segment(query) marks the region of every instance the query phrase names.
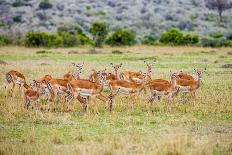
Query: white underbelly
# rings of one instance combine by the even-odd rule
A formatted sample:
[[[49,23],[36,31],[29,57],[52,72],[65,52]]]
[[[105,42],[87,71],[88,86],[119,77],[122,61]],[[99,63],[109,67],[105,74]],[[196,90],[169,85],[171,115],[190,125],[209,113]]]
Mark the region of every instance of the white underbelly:
[[[154,93],[159,96],[163,96],[169,94],[165,91],[161,91],[153,90],[153,94]]]
[[[93,95],[93,91],[88,89],[86,89],[78,88],[77,90],[81,96],[92,96]]]
[[[139,83],[143,82],[142,81],[141,79],[137,78],[131,78],[134,82]]]
[[[119,92],[126,95],[129,95],[132,90],[132,88],[129,88],[119,87]]]
[[[179,91],[184,92],[190,92],[190,87],[188,86],[178,86],[179,90]]]

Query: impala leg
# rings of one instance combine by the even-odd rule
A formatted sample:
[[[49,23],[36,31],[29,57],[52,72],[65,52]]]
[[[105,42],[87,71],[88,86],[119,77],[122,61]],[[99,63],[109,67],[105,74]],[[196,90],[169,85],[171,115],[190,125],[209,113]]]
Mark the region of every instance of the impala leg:
[[[54,109],[53,110],[54,106],[54,100],[55,96],[53,92],[51,95],[50,93],[49,102],[49,106],[48,111],[53,111]]]
[[[11,96],[14,97],[14,93],[15,85],[17,85],[13,82],[11,90]]]
[[[152,93],[152,94],[149,99],[150,105],[150,109],[153,114],[154,110],[153,111],[154,107],[154,102],[157,96],[158,98],[159,96],[158,97],[156,93]]]
[[[191,97],[193,100],[193,105],[195,105],[196,99],[196,92],[195,91],[191,91],[190,93]]]
[[[96,102],[96,98],[97,97],[93,96],[92,95],[91,100],[93,103],[94,109],[94,113],[97,114],[99,113],[98,108]]]

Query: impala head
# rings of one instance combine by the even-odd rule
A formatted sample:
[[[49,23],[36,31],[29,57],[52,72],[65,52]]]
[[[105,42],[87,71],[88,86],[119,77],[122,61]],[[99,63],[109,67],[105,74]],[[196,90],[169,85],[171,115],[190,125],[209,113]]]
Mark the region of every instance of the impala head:
[[[98,71],[97,74],[98,78],[97,81],[102,85],[107,85],[108,84],[106,79],[107,79],[108,74],[107,74],[103,71]]]
[[[197,69],[197,71],[194,67],[194,70],[199,78],[202,78],[202,75],[205,73],[207,73],[207,69],[206,68],[202,69]]]
[[[122,67],[122,63],[121,63],[118,65],[111,63],[110,64],[115,71],[116,72]]]
[[[83,69],[84,63],[83,61],[82,63],[76,64],[77,63],[72,63],[72,65],[78,69]]]
[[[155,61],[155,59],[153,62],[149,62],[145,61],[143,62],[147,65],[148,71],[147,73],[150,75],[151,75],[152,69],[153,64],[154,66]]]

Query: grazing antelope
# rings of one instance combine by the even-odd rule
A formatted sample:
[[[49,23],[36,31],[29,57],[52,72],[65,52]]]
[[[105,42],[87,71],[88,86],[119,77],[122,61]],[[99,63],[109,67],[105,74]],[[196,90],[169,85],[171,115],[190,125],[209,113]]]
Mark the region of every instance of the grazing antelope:
[[[112,110],[112,106],[114,102],[115,96],[119,93],[126,94],[124,95],[129,95],[133,101],[132,100],[131,108],[132,110],[135,103],[135,100],[134,100],[137,94],[138,95],[145,87],[145,81],[147,74],[145,73],[139,72],[140,75],[142,75],[144,80],[140,83],[132,82],[124,80],[118,80],[110,81],[109,83],[109,87],[111,91],[110,95],[108,97],[108,107],[110,110],[110,111]]]
[[[156,96],[159,100],[159,97],[163,96],[167,96],[169,100],[169,102],[173,99],[174,93],[178,92],[177,91],[176,86],[176,80],[180,79],[179,78],[177,74],[175,73],[174,72],[171,76],[171,82],[167,83],[157,82],[148,83],[148,87],[151,92],[151,96],[149,98],[150,105],[153,106],[154,100],[155,102]]]
[[[101,94],[103,87],[106,82],[106,74],[103,73],[105,72],[97,72],[97,75],[98,77],[95,82],[93,82],[89,80],[82,79],[70,81],[67,85],[69,93],[71,94],[67,97],[66,98],[68,103],[72,103],[70,102],[74,99],[73,98],[79,95],[88,99],[92,100],[94,104],[94,112],[97,113],[98,113],[98,109],[96,103],[96,98],[100,99],[101,101],[105,102],[107,101],[106,97]],[[84,110],[88,112],[88,105],[86,105]]]
[[[10,71],[5,74],[5,75],[7,83],[6,87],[5,85],[6,93],[6,95],[11,84],[12,84],[11,92],[12,96],[15,88],[16,83],[18,86],[19,84],[19,88],[20,88],[22,92],[22,97],[23,95],[23,89],[22,85],[23,86],[26,84],[26,80],[24,75],[21,73],[17,71],[13,70]]]
[[[205,73],[206,73],[206,68],[203,70],[198,70],[194,69],[195,73],[196,71],[197,76],[197,80],[193,79],[195,80],[181,79],[177,80],[177,87],[179,91],[187,93],[190,93],[191,97],[195,100],[196,96],[196,92],[199,88],[201,83],[202,74]]]

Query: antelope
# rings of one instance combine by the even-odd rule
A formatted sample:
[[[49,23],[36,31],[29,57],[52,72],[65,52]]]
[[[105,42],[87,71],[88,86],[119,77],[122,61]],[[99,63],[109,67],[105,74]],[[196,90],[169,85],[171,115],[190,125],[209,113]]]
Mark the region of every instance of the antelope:
[[[81,79],[71,81],[67,84],[68,90],[70,93],[70,94],[66,99],[69,104],[70,104],[74,97],[78,96],[79,95],[88,99],[92,100],[94,104],[94,112],[97,113],[98,113],[98,109],[96,103],[96,98],[100,99],[101,101],[106,102],[106,97],[101,94],[104,84],[106,81],[106,75],[102,73],[105,73],[103,72],[97,72],[97,75],[98,77],[95,82],[89,80]],[[87,112],[88,112],[88,105],[86,105],[84,110]]]
[[[194,80],[194,78],[190,75],[183,73],[183,71],[180,71],[180,73],[178,75],[179,78],[182,79],[190,80]]]
[[[108,84],[110,81],[117,80],[117,76],[111,73],[106,73],[106,69],[104,70],[103,70],[101,74],[106,77],[106,81],[108,81],[104,83],[104,86],[108,86]],[[98,78],[98,72],[97,71],[93,69],[92,71],[94,72],[90,75],[89,80],[93,82],[96,82]]]
[[[21,73],[17,71],[13,70],[10,71],[5,74],[5,75],[7,83],[6,87],[5,85],[6,93],[7,95],[7,92],[11,84],[12,84],[11,92],[12,96],[15,88],[16,83],[18,86],[19,84],[19,88],[20,88],[22,92],[22,97],[23,95],[23,91],[22,87],[23,89],[22,85],[23,87],[26,83],[26,79],[25,76]]]
[[[206,68],[203,70],[198,70],[194,69],[195,73],[196,71],[197,76],[197,80],[193,79],[195,80],[181,79],[177,80],[177,87],[179,91],[187,93],[190,93],[191,97],[195,100],[196,96],[196,92],[199,88],[201,83],[202,74],[206,72],[207,71]]]
[[[151,95],[148,100],[149,101],[151,106],[153,106],[154,100],[155,102],[156,96],[159,100],[159,97],[163,96],[167,96],[169,100],[169,104],[171,100],[173,100],[174,93],[178,92],[177,91],[176,86],[177,84],[176,80],[180,79],[179,78],[177,74],[175,73],[174,72],[171,76],[171,82],[167,83],[157,82],[148,83],[148,85],[147,85],[151,92]]]
[[[113,70],[114,68],[116,78],[119,79],[118,72],[118,70],[122,67],[122,63],[118,64],[120,65],[115,65],[112,63],[109,64],[112,66]]]
[[[107,105],[110,111],[112,110],[112,106],[114,102],[114,100],[117,94],[120,93],[127,95],[129,95],[133,100],[131,106],[131,108],[132,110],[135,103],[135,99],[134,101],[135,96],[139,94],[145,87],[145,81],[147,74],[140,72],[139,73],[141,76],[142,74],[144,80],[140,83],[132,82],[124,80],[118,80],[110,81],[109,83],[109,87],[111,92],[109,96],[108,97],[108,105]]]
[[[67,83],[71,81],[67,80],[61,79],[52,79],[49,81],[45,81],[44,79],[43,83],[47,86],[44,87],[47,89],[45,89],[49,94],[49,110],[53,110],[53,103],[56,96],[62,97],[60,98],[67,97],[64,95],[67,95]],[[85,101],[84,100],[81,96],[77,96],[78,101],[82,104],[83,107],[85,105]]]
[[[121,80],[125,80],[127,81],[140,83],[143,82],[144,78],[143,80],[144,76],[139,72],[134,72],[128,71],[124,71],[124,72],[119,75],[119,76]],[[151,69],[154,63],[153,61],[153,63],[149,63],[145,61],[143,62],[147,65],[148,71],[147,70],[147,75],[151,77]]]
[[[40,96],[44,93],[44,89],[41,89],[41,86],[40,89],[36,90],[35,91],[32,87],[28,86],[25,82],[24,87],[26,90],[24,91],[24,95],[25,101],[24,108],[28,110],[30,105],[31,105],[31,103],[35,102],[35,104],[36,110],[40,110],[40,104],[39,106]]]

